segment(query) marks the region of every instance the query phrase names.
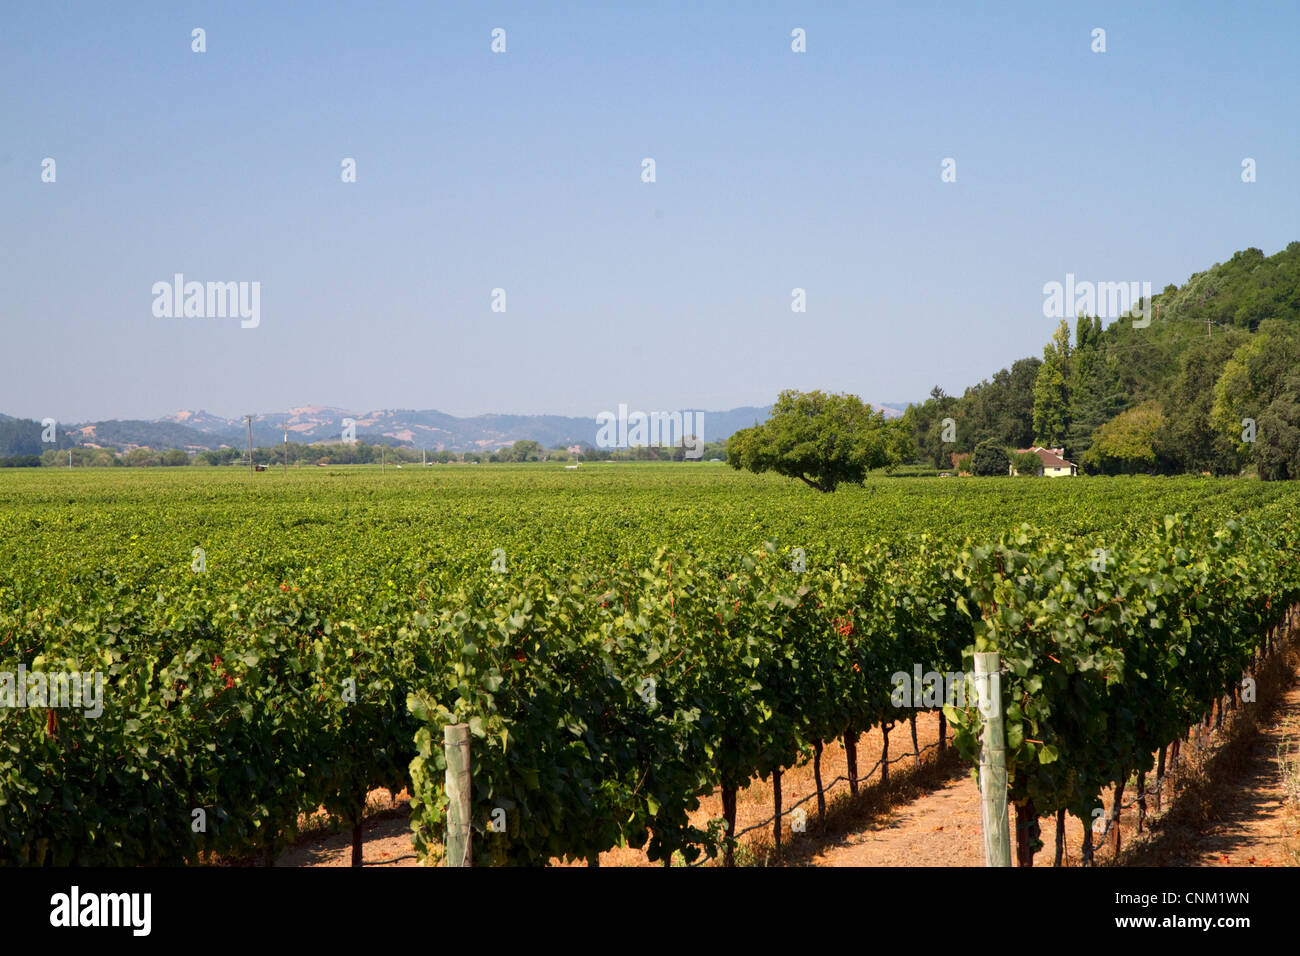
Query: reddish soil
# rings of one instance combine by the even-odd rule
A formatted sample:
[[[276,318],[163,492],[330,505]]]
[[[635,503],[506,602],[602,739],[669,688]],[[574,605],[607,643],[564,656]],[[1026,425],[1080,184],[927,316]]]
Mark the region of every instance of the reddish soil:
[[[754,780],[737,798],[737,828],[742,834],[737,859],[740,864],[814,866],[984,866],[981,808],[978,787],[950,747],[940,760],[937,744],[937,716],[925,713],[918,718],[918,742],[923,751],[919,762],[913,757],[909,726],[904,721],[890,732],[890,782],[881,785],[878,768],[853,799],[843,779],[828,790],[826,819],[819,823],[816,797],[802,804],[807,827],[794,833],[786,815],[779,860],[772,852],[772,781]],[[1283,776],[1279,753],[1300,760],[1300,675],[1291,673],[1276,710],[1263,726],[1232,741],[1227,733],[1210,734],[1203,748],[1196,739],[1183,747],[1182,768],[1167,781],[1163,802],[1164,818],[1154,812],[1154,797],[1148,797],[1148,824],[1139,835],[1133,790],[1125,794],[1126,809],[1121,813],[1121,862],[1130,865],[1300,866],[1300,784]],[[404,791],[395,801],[383,790],[371,794],[373,816],[365,824],[364,865],[418,866],[408,829],[409,799]],[[350,832],[308,837],[281,855],[276,866],[349,866]],[[810,761],[783,774],[783,806],[787,809],[816,790]],[[1171,812],[1173,789],[1200,775],[1202,787],[1193,798],[1203,805],[1190,824]],[[880,758],[882,737],[879,729],[863,735],[858,744],[859,774],[866,774]],[[822,778],[827,783],[847,773],[843,747],[828,744],[822,758]],[[654,866],[639,849],[616,849],[600,855],[602,866]],[[1052,866],[1055,853],[1055,818],[1040,820],[1042,848],[1034,857],[1035,866]],[[1082,824],[1068,817],[1063,865],[1079,866]],[[693,817],[699,824],[721,815],[721,798],[714,792]],[[1098,865],[1113,862],[1113,841],[1095,850]],[[1203,780],[1207,774],[1215,778],[1207,790]],[[1109,810],[1113,795],[1103,795]]]

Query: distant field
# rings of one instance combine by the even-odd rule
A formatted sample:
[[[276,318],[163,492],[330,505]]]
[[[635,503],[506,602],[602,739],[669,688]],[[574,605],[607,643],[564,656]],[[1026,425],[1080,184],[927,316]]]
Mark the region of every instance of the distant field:
[[[0,470],[0,564],[17,573],[95,560],[109,567],[157,568],[189,564],[192,547],[203,547],[216,567],[227,552],[255,555],[292,567],[294,560],[325,564],[355,550],[372,551],[378,542],[388,556],[436,555],[485,562],[495,547],[528,566],[551,567],[651,555],[656,547],[746,551],[771,538],[789,546],[853,548],[880,536],[897,537],[925,533],[943,537],[998,534],[1024,522],[1060,530],[1103,533],[1131,522],[1145,522],[1171,511],[1242,516],[1300,497],[1284,483],[1202,478],[1078,478],[1070,479],[876,478],[825,496],[787,479],[741,473],[723,465],[592,464],[568,471],[561,465],[467,465],[393,469],[381,474],[378,466],[316,467],[250,474],[238,469]]]

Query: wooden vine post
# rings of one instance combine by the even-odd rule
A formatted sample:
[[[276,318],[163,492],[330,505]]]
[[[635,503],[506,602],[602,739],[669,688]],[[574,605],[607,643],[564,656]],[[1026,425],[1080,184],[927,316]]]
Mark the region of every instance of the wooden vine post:
[[[352,829],[351,867],[359,867],[363,865],[363,827],[364,813],[367,801],[367,795],[363,788],[361,792],[353,792],[353,805],[356,809],[354,818],[356,822]]]
[[[814,742],[814,772],[817,794],[819,824],[824,826],[824,821],[826,808],[823,783],[821,772],[821,758],[823,750],[823,743],[820,739]]]
[[[858,733],[854,730],[848,730],[843,737],[849,781],[850,794],[856,796],[858,792],[858,776],[857,749]]]
[[[1127,768],[1115,787],[1112,811],[1112,821],[1114,829],[1114,843],[1113,858],[1118,858],[1121,845],[1120,825],[1122,810],[1122,801],[1127,775]]]
[[[976,686],[979,694],[979,709],[983,719],[979,776],[983,813],[986,866],[1007,867],[1011,866],[1008,812],[1008,786],[1005,756],[1005,736],[1000,683],[1000,656],[996,653],[976,653],[974,657]]]
[[[1161,812],[1162,789],[1165,773],[1167,745],[1160,747],[1158,758],[1156,774],[1155,807],[1157,813]]]
[[[1146,792],[1146,775],[1145,771],[1140,771],[1137,777],[1138,799],[1138,816],[1137,829],[1139,833],[1143,831],[1147,811]]]
[[[723,816],[726,830],[723,865],[729,867],[734,866],[734,858],[736,819],[736,800],[737,788],[733,786],[729,787],[724,781],[721,787],[721,796]]]
[[[888,781],[889,756],[889,732],[893,725],[892,721],[881,724],[882,736],[882,752],[880,761],[881,773],[881,783],[882,787],[887,785]]]
[[[1065,834],[1066,810],[1062,808],[1057,812],[1056,821],[1056,825],[1054,867],[1060,867],[1062,863],[1065,844]]]
[[[780,768],[773,770],[774,814],[774,844],[776,853],[779,857],[781,850],[782,802],[782,791],[781,786],[782,774]]]
[[[471,789],[470,766],[470,737],[468,724],[462,724],[444,726],[444,746],[446,761],[445,790],[448,799],[445,865],[451,867],[467,867],[471,865]]]

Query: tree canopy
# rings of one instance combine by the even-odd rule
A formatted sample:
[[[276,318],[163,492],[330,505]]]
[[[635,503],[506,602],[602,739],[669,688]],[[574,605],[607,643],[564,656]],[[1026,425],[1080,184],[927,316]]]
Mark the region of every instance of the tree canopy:
[[[819,491],[832,493],[841,483],[861,483],[870,470],[895,464],[911,452],[908,432],[901,422],[888,422],[883,413],[874,411],[856,395],[788,390],[781,392],[766,423],[733,433],[728,444],[727,457],[732,467],[760,473],[770,471],[799,480]]]
[[[1163,435],[1167,427],[1167,421],[1157,402],[1151,401],[1120,414],[1099,429],[1084,460],[1088,465],[1104,473],[1127,473],[1156,470],[1164,457]]]
[[[973,475],[988,477],[1009,475],[1009,460],[1006,451],[996,440],[988,439],[978,444],[975,448],[971,461],[971,471]]]
[[[1030,450],[1023,452],[1016,452],[1009,455],[1010,463],[1018,476],[1037,476],[1043,462],[1035,451]]]

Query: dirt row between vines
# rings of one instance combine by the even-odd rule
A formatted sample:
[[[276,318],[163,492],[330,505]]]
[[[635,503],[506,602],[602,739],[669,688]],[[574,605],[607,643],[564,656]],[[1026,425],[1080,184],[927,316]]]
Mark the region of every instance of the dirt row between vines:
[[[1126,865],[1220,866],[1300,866],[1300,672],[1300,641],[1275,658],[1272,666],[1259,674],[1258,712],[1247,711],[1236,721],[1231,713],[1213,747],[1203,752],[1192,769],[1186,791],[1149,837],[1121,858]]]
[[[1098,865],[1153,866],[1300,866],[1300,653],[1295,645],[1279,654],[1259,674],[1257,701],[1225,712],[1222,728],[1207,731],[1199,727],[1181,748],[1180,762],[1167,776],[1161,792],[1161,812],[1156,813],[1154,793],[1147,796],[1147,812],[1140,832],[1135,785],[1123,795],[1119,830],[1120,856],[1115,858],[1113,827],[1104,845],[1093,848]],[[981,800],[978,788],[967,772],[956,772],[940,787],[853,834],[835,837],[806,861],[817,866],[984,866]],[[1084,824],[1067,816],[1062,865],[1080,866]],[[1034,856],[1034,866],[1052,866],[1055,858],[1056,817],[1040,820],[1042,848]],[[1113,805],[1114,791],[1102,794],[1108,813]],[[1009,825],[1014,838],[1014,817],[1009,814]],[[1148,791],[1154,789],[1154,778],[1147,778]]]
[[[1271,675],[1260,673],[1259,701],[1226,713],[1222,730],[1194,732],[1162,788],[1161,812],[1156,812],[1154,794],[1148,795],[1146,821],[1139,833],[1135,786],[1124,793],[1120,827],[1121,865],[1300,866],[1300,653],[1294,648],[1275,657]],[[828,790],[826,819],[820,822],[815,796],[801,804],[806,822],[802,833],[791,830],[792,814],[785,814],[780,858],[773,853],[773,790],[771,781],[754,780],[737,798],[737,828],[742,834],[738,865],[831,866],[984,866],[981,801],[977,785],[950,745],[939,755],[937,714],[921,714],[917,721],[920,760],[914,759],[908,722],[897,723],[889,734],[890,780],[882,786],[878,767],[854,798],[843,779]],[[382,789],[371,794],[373,815],[365,822],[364,865],[417,866],[409,825],[409,800],[404,791],[395,801]],[[277,866],[348,866],[351,859],[349,832],[305,838],[278,857]],[[811,762],[785,772],[782,783],[784,810],[816,792]],[[859,774],[865,774],[881,758],[882,733],[879,728],[861,736],[858,747]],[[1044,816],[1034,866],[1052,866],[1055,857],[1056,819]],[[1063,865],[1080,866],[1083,824],[1067,816]],[[827,783],[848,773],[842,745],[827,745],[822,757],[822,777]],[[600,855],[601,866],[654,866],[639,849],[617,848]],[[721,815],[721,798],[715,791],[692,817],[698,825]],[[1095,847],[1095,863],[1115,864],[1113,828],[1104,845]],[[1109,813],[1114,793],[1102,795]]]
[[[827,807],[825,827],[819,826],[814,769],[810,760],[782,775],[782,810],[789,811],[803,798],[804,832],[793,832],[794,813],[784,813],[782,863],[797,863],[834,833],[849,834],[888,813],[888,807],[914,800],[962,772],[951,744],[951,729],[942,759],[938,751],[938,714],[924,713],[917,716],[917,742],[921,758],[914,757],[910,727],[905,718],[889,732],[889,780],[881,787],[879,767],[869,773],[882,756],[883,734],[879,727],[860,736],[858,744],[858,774],[869,778],[861,783],[858,796],[852,798],[846,779],[830,784],[838,777],[847,777],[847,759],[841,742],[825,745],[821,762]],[[394,800],[385,789],[370,794],[370,813],[364,826],[363,865],[418,866],[409,826],[409,796],[404,790]],[[761,865],[772,864],[774,789],[771,780],[755,780],[737,795],[737,831],[741,833],[737,864]],[[351,857],[350,830],[331,834],[316,833],[300,840],[277,858],[276,866],[349,866]],[[651,862],[640,849],[616,848],[600,855],[601,866],[646,866],[663,864]],[[701,801],[701,806],[692,816],[692,822],[701,826],[722,815],[721,794],[715,792]],[[684,864],[679,855],[673,865]]]

